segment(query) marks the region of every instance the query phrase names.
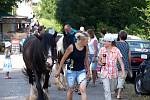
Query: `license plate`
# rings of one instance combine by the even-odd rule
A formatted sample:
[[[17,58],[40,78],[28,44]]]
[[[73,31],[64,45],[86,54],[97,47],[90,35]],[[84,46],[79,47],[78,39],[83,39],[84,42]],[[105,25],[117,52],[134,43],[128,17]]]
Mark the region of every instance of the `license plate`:
[[[147,59],[147,55],[145,54],[141,54],[141,58],[143,59]]]

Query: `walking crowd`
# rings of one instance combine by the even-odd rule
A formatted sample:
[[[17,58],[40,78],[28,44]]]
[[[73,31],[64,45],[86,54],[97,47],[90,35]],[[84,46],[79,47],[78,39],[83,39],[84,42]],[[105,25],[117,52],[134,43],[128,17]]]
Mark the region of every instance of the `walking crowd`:
[[[87,96],[86,91],[87,85],[91,79],[92,77],[93,82],[93,86],[96,86],[96,79],[100,76],[104,89],[105,100],[112,100],[112,95],[116,95],[117,100],[122,98],[122,91],[124,87],[125,80],[127,76],[127,74],[130,68],[130,61],[131,63],[130,56],[131,56],[129,46],[127,42],[125,41],[127,38],[127,32],[126,32],[122,30],[118,33],[118,37],[117,41],[112,34],[107,32],[104,28],[101,33],[103,38],[103,43],[101,47],[100,46],[97,39],[93,29],[88,29],[86,32],[82,26],[79,31],[75,33],[74,34],[74,38],[77,40],[71,44],[66,50],[65,54],[61,60],[59,67],[58,72],[55,76],[59,76],[62,67],[65,61],[69,58],[71,59],[71,63],[67,67],[66,76],[68,88],[67,96],[67,100],[72,100],[73,94],[74,84],[77,82],[79,85],[79,90],[81,93],[81,100],[87,100]],[[97,67],[100,67],[100,75],[97,74]],[[72,27],[68,25],[67,25],[70,29]]]
[[[115,39],[113,35],[114,34],[108,33],[106,29],[102,29],[100,34],[102,38],[102,45],[100,45],[95,33],[93,29],[91,29],[85,30],[84,27],[80,27],[80,30],[75,30],[69,25],[65,25],[64,28],[64,34],[70,34],[68,38],[70,38],[71,42],[71,44],[67,47],[58,67],[58,70],[55,77],[59,77],[60,74],[63,66],[64,65],[66,60],[70,58],[70,63],[67,64],[66,69],[67,69],[65,73],[66,73],[67,87],[68,87],[67,92],[67,100],[72,100],[73,98],[73,93],[76,82],[78,85],[78,90],[81,94],[81,100],[88,100],[86,90],[88,86],[88,84],[92,79],[93,86],[96,87],[96,81],[99,77],[102,82],[104,90],[104,92],[105,100],[112,100],[112,95],[116,95],[116,99],[121,99],[123,94],[122,91],[124,87],[125,81],[126,78],[130,68],[131,56],[129,46],[127,42],[125,41],[127,38],[127,32],[126,32],[122,30],[118,33],[118,38],[116,41]],[[33,25],[30,31],[28,24],[26,28],[29,37],[33,32],[40,40],[40,34],[44,33],[46,31],[45,30],[44,26],[40,26],[38,22]],[[7,63],[10,63],[10,54],[9,47],[12,45],[8,44],[4,47],[6,47],[6,57]],[[5,68],[7,66],[12,66],[5,63],[4,66],[4,72],[6,70],[6,74],[6,78],[10,78],[9,76],[9,72],[10,71]],[[98,71],[100,71],[99,73],[98,75]]]

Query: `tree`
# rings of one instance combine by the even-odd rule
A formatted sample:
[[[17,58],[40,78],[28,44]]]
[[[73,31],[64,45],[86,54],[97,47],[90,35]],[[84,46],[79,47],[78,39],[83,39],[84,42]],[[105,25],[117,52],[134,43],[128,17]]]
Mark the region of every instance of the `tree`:
[[[41,10],[39,14],[40,16],[41,17],[49,19],[54,19],[56,12],[57,3],[56,5],[57,1],[58,0],[41,0],[41,2],[40,6]]]
[[[147,1],[147,5],[146,9],[142,9],[143,14],[144,12],[145,18],[141,17],[140,17],[144,24],[143,27],[145,30],[146,35],[145,33],[146,37],[150,39],[150,0],[145,0]]]
[[[145,0],[111,0],[110,2],[110,6],[111,12],[109,16],[110,16],[109,20],[109,24],[114,26],[120,29],[124,29],[124,27],[135,23],[138,23],[139,19],[139,16],[142,14],[140,13],[136,10],[135,11],[134,7],[143,8],[147,7],[146,6],[146,4]]]
[[[141,17],[139,17],[140,19],[140,23],[137,24],[137,26],[138,26],[140,30],[145,30],[142,32],[141,33],[142,36],[143,34],[144,38],[149,38],[150,40],[150,0],[146,0],[146,8],[142,8],[142,9],[136,7],[137,10],[141,13],[143,14],[139,16]]]
[[[144,8],[146,7],[146,1],[144,0],[93,0],[95,1],[91,0],[40,0],[42,1],[41,6],[40,16],[45,18],[52,19],[54,19],[53,18],[57,20],[61,23],[63,24],[67,23],[73,26],[74,27],[78,28],[81,26],[91,27],[98,28],[97,23],[99,23],[101,22],[109,26],[112,26],[117,28],[118,30],[123,29],[124,29],[125,26],[128,26],[135,23],[138,23],[141,13],[134,9],[136,8],[133,7]]]
[[[9,12],[13,10],[11,9],[15,6],[17,6],[17,2],[21,2],[23,0],[0,0],[0,6],[1,4],[0,11],[3,12]]]
[[[140,19],[139,18],[140,13],[135,10],[134,7],[143,8],[145,8],[146,4],[145,0],[93,0],[57,0],[57,6],[56,17],[60,22],[65,23],[70,23],[70,24],[78,27],[82,25],[87,26],[92,26],[96,28],[96,26],[97,22],[101,22],[100,21],[111,26],[117,27],[118,29],[122,29],[127,25],[129,25],[133,23],[138,23],[136,22]]]

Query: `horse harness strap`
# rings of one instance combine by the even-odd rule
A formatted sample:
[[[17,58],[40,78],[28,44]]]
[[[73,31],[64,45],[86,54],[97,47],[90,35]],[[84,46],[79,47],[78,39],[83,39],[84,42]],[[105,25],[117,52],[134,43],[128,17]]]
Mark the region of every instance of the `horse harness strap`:
[[[32,43],[32,39],[37,36],[33,36],[33,35],[29,37],[28,37],[25,41],[23,45],[24,45],[25,48],[30,46]],[[29,45],[26,45],[27,44]]]
[[[29,47],[32,43],[32,41],[30,40],[28,41],[24,44],[24,48],[25,48]],[[28,45],[25,44],[29,43],[28,44]]]

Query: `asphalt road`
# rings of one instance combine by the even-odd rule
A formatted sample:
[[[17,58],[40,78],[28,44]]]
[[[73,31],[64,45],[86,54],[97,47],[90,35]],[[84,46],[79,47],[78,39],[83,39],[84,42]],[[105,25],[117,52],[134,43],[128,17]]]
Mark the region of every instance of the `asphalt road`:
[[[13,69],[11,73],[10,74],[12,78],[13,79],[4,79],[4,72],[2,71],[3,61],[4,55],[0,55],[0,100],[27,100],[27,99],[29,95],[29,90],[30,85],[28,84],[28,80],[26,79],[21,70],[23,68],[24,64],[23,60],[22,59],[22,55],[14,55],[10,58],[12,58]],[[88,100],[104,100],[104,92],[102,84],[100,84],[100,80],[97,80],[96,85],[96,87],[93,87],[91,83],[89,85],[87,89]],[[55,85],[53,84],[52,85],[49,89],[50,100],[66,100],[66,91],[58,91]],[[80,96],[76,93],[74,93],[74,99],[72,100],[80,100]],[[53,82],[54,75],[51,76],[50,80],[52,84]],[[128,99],[123,99],[126,100]],[[113,100],[115,100],[114,98]]]
[[[0,74],[0,100],[26,100],[26,99],[29,95],[29,87],[30,87],[27,80],[22,73],[21,70],[15,70],[11,72],[11,75],[12,79],[4,79],[4,74],[1,69]],[[92,87],[91,84],[89,86],[87,90],[88,100],[104,100],[103,92],[103,88],[101,84],[100,85],[98,80],[97,82],[97,86],[96,87]],[[50,99],[53,100],[66,100],[66,91],[58,91],[54,84],[51,85],[53,86],[49,87],[49,89]],[[80,96],[76,93],[74,93],[74,100],[80,100]],[[51,80],[52,83],[54,83],[52,81],[54,80]]]

